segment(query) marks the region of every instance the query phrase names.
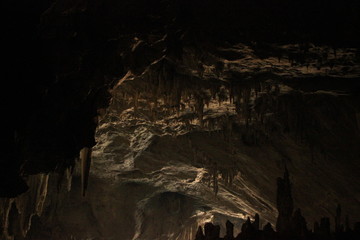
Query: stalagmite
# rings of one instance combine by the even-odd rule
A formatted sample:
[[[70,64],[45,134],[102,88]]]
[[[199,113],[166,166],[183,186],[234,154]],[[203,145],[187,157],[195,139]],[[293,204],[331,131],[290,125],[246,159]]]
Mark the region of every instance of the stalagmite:
[[[342,232],[344,230],[344,226],[342,225],[341,216],[341,206],[342,205],[338,204],[336,209],[335,224],[335,232]]]
[[[253,225],[256,230],[259,230],[260,228],[260,218],[258,213],[256,213],[254,217],[254,220]]]
[[[256,231],[251,222],[249,216],[244,224],[243,222],[241,229],[241,232],[237,237],[236,239],[255,239],[256,233]]]
[[[307,224],[305,218],[302,216],[301,211],[300,209],[297,209],[294,213],[291,220],[291,234],[297,236],[306,237],[308,234]]]
[[[220,226],[218,225],[213,225],[213,224],[209,222],[207,223],[206,223],[204,227],[205,233],[205,240],[217,240],[219,238],[220,232]]]
[[[226,235],[224,236],[224,240],[233,240],[234,238],[234,224],[232,223],[228,220],[226,222]]]
[[[292,195],[291,190],[292,192],[292,185],[290,181],[289,174],[289,173],[286,166],[285,165],[285,170],[283,178],[278,178],[277,181],[277,201],[278,217],[276,225],[276,230],[279,232],[283,232],[288,231],[293,210],[293,202]]]
[[[345,232],[349,232],[350,230],[350,226],[349,215],[346,215],[345,218]]]
[[[320,225],[320,229],[324,235],[329,236],[330,234],[330,219],[327,217],[323,217],[322,219],[321,217]]]
[[[201,226],[199,226],[197,232],[196,233],[195,240],[205,240],[205,237]]]

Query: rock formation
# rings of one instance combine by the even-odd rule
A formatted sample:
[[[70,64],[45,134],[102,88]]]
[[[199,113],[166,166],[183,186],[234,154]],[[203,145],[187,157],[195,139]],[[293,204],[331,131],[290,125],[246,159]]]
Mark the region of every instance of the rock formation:
[[[279,232],[283,233],[289,230],[290,229],[291,219],[293,212],[293,205],[292,192],[291,194],[292,189],[292,185],[289,178],[289,173],[286,167],[285,170],[283,178],[278,178],[277,183],[277,202],[278,216],[276,226],[276,230]]]
[[[344,231],[343,227],[339,227],[341,212],[341,207],[338,203],[336,210],[336,220],[333,232],[331,230],[329,218],[325,217],[321,218],[320,225],[315,221],[313,231],[308,230],[307,223],[304,217],[303,217],[300,209],[298,209],[292,214],[290,216],[289,222],[285,225],[279,225],[281,226],[275,233],[270,223],[267,223],[261,231],[257,226],[259,226],[259,215],[256,213],[253,223],[249,218],[242,224],[241,231],[236,238],[231,237],[233,233],[233,224],[229,221],[226,222],[227,232],[223,238],[217,237],[214,237],[213,230],[204,231],[206,236],[202,235],[201,226],[199,229],[200,234],[196,236],[195,240],[205,239],[220,240],[224,239],[247,240],[257,240],[298,239],[315,239],[319,240],[334,239],[338,240],[353,239],[358,239],[360,235],[359,226],[359,222],[355,222],[353,230],[349,227]],[[281,188],[277,193],[278,194],[277,198],[279,199],[279,195],[283,197],[284,181],[287,187],[291,186],[291,183],[289,179],[289,172],[285,167],[284,178],[278,178],[278,191]],[[212,229],[215,227],[210,223],[206,223],[205,228]],[[284,219],[284,215],[279,213],[277,223],[281,222],[279,218]],[[283,205],[279,204],[278,207],[278,211],[284,211]],[[292,199],[291,191],[288,191],[287,198]],[[283,184],[279,184],[280,180]],[[220,234],[216,233],[217,236]]]

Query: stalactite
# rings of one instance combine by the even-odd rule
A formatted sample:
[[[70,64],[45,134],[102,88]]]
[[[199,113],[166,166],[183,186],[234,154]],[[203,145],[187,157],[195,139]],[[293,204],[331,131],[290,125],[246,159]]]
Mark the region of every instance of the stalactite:
[[[36,175],[32,175],[28,176],[27,183],[29,186],[29,190],[21,195],[13,199],[1,199],[0,202],[1,234],[1,239],[10,240],[14,239],[14,235],[13,232],[17,232],[16,233],[19,237],[24,238],[29,230],[31,225],[31,220],[34,215],[41,216],[43,209],[44,204],[46,199],[48,186],[48,175],[44,174],[40,174]],[[13,214],[16,214],[16,218],[11,218],[9,214],[11,209]]]
[[[250,89],[246,88],[242,89],[240,91],[239,97],[236,103],[237,111],[238,114],[241,114],[240,118],[242,117],[245,121],[247,127],[249,124],[249,111],[250,93]]]
[[[1,228],[0,235],[1,239],[8,240],[13,240],[14,238],[14,236],[10,236],[8,231],[9,227],[9,215],[12,205],[13,203],[14,205],[14,199],[3,198],[5,199],[0,199],[0,206]]]
[[[134,94],[133,98],[134,102],[133,105],[134,103],[134,111],[137,111],[139,102],[139,93],[136,91]]]
[[[22,195],[21,195],[15,199],[16,207],[17,205],[18,212],[21,217],[20,221],[20,225],[22,236],[26,236],[26,234],[30,228],[31,224],[31,220],[32,216],[36,214],[36,215],[40,216],[42,212],[47,193],[48,183],[48,175],[42,174],[34,175],[30,176],[27,182],[29,186],[29,191]]]
[[[204,107],[204,103],[203,99],[199,96],[197,96],[196,100],[195,109],[196,113],[197,113],[201,128],[202,126],[203,128],[203,121]]]
[[[218,164],[214,163],[212,175],[213,179],[213,190],[215,194],[216,197],[217,194],[219,189],[218,182],[218,170],[217,165]]]
[[[71,168],[67,168],[65,172],[66,186],[68,192],[72,191],[71,190],[72,185],[72,181],[73,167],[69,167]]]
[[[233,133],[232,126],[241,126],[241,137],[248,140],[249,144],[259,145],[269,140],[275,130],[286,131],[306,141],[307,136],[305,126],[306,120],[303,115],[305,111],[299,106],[293,106],[299,96],[295,94],[284,94],[279,84],[279,80],[256,75],[248,77],[247,73],[239,75],[245,77],[234,77],[226,72],[217,74],[225,77],[220,81],[214,76],[210,77],[217,69],[210,68],[217,60],[206,64],[199,59],[197,55],[191,55],[191,59],[186,61],[187,65],[182,66],[183,62],[176,62],[171,57],[165,56],[153,62],[142,74],[135,77],[133,81],[125,81],[119,90],[128,99],[122,100],[134,105],[134,110],[141,110],[141,114],[145,114],[152,121],[160,121],[176,113],[177,121],[181,121],[186,131],[190,131],[194,128],[209,132],[217,131],[223,135],[230,153],[234,153]],[[279,50],[279,62],[287,53],[290,64],[302,65],[312,61],[308,60],[308,54],[304,53],[298,54],[298,50],[289,49],[283,53]],[[192,154],[193,161],[201,163],[211,172],[211,165],[214,161],[209,157],[205,155],[197,148]],[[236,170],[222,169],[221,174],[226,185],[230,185],[236,173]],[[221,105],[226,102],[220,109],[222,116],[218,116],[212,108],[214,103]],[[225,113],[224,109],[229,104],[235,113]],[[173,120],[164,120],[168,124],[173,123]],[[221,71],[230,70],[229,63],[226,68]],[[200,73],[201,66],[205,72]],[[321,56],[319,51],[315,56]],[[224,78],[230,75],[234,78]],[[205,164],[208,160],[211,164]],[[319,57],[318,61],[323,61]]]
[[[88,181],[90,169],[91,159],[91,155],[92,149],[87,147],[84,147],[80,152],[81,170],[81,184],[82,196],[85,196],[85,193],[88,185]]]
[[[234,101],[234,87],[232,83],[231,83],[229,87],[229,99],[230,103],[233,103]]]

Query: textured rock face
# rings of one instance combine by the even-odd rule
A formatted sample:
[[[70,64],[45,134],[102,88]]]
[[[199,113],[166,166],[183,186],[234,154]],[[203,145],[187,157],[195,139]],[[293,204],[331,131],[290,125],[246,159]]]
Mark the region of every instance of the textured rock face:
[[[92,165],[89,183],[89,190],[85,198],[81,198],[79,173],[75,171],[72,190],[65,197],[54,197],[59,205],[54,210],[52,204],[48,206],[50,212],[42,215],[41,222],[28,237],[40,237],[46,231],[59,239],[65,239],[73,237],[77,239],[96,238],[111,239],[115,238],[128,239],[194,239],[198,226],[210,221],[221,226],[221,232],[225,233],[226,221],[228,219],[235,223],[234,235],[239,234],[241,223],[258,212],[262,217],[260,228],[267,222],[271,222],[274,227],[277,215],[276,206],[276,178],[282,175],[285,161],[290,170],[293,184],[294,205],[303,209],[303,215],[311,222],[323,215],[332,216],[337,202],[347,202],[346,209],[356,220],[358,209],[353,194],[359,191],[356,181],[357,176],[352,170],[359,167],[351,158],[353,151],[348,155],[339,147],[332,154],[339,154],[350,161],[346,164],[334,156],[323,155],[318,148],[311,149],[305,142],[307,138],[301,140],[302,132],[297,129],[292,132],[290,123],[288,131],[270,128],[269,132],[255,132],[251,123],[247,128],[245,120],[239,123],[229,117],[236,116],[236,109],[228,102],[212,104],[204,108],[203,117],[205,123],[201,128],[197,113],[189,124],[187,107],[179,112],[158,112],[158,121],[148,119],[151,112],[144,108],[146,102],[139,97],[138,109],[134,111],[134,106],[124,108],[114,101],[106,118],[102,119],[96,135],[97,144],[92,155]],[[328,138],[329,128],[325,128],[325,132],[320,131],[313,135],[308,136],[314,143],[331,144],[334,140]],[[317,117],[325,126],[334,120],[318,112],[315,104],[314,109],[309,109],[304,119],[313,119]],[[306,93],[308,97],[320,100],[338,98],[331,93]],[[292,97],[299,98],[298,93],[282,92],[281,97],[289,104]],[[214,119],[212,124],[206,123],[207,119]],[[287,112],[286,117],[296,117]],[[270,126],[282,126],[281,122]],[[347,119],[346,114],[338,119]],[[341,196],[335,193],[342,190]],[[262,138],[265,134],[269,134],[267,138]],[[329,139],[325,142],[320,141],[325,138]],[[336,127],[340,129],[346,129],[342,126]]]

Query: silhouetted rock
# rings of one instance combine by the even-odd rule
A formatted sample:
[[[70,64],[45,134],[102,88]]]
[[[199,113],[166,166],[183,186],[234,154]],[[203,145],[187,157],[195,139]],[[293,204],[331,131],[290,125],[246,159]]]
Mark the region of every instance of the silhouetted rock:
[[[276,233],[272,227],[270,223],[267,223],[264,227],[262,233],[262,239],[266,239],[270,240],[272,239],[276,239]]]
[[[234,224],[233,224],[229,221],[227,221],[226,224],[226,234],[224,238],[224,240],[230,240],[234,239]]]
[[[305,238],[308,234],[307,224],[305,218],[302,216],[301,211],[302,210],[298,209],[294,212],[294,214],[291,220],[291,232],[293,236],[296,236],[301,238]]]
[[[220,226],[216,225],[216,226],[209,222],[207,223],[206,223],[204,228],[205,232],[205,240],[217,240],[219,239],[220,231]]]
[[[260,219],[259,214],[256,213],[254,217],[254,222],[252,223],[255,230],[259,230],[260,226]]]
[[[271,223],[267,223],[260,231],[260,218],[259,214],[255,214],[253,223],[249,218],[242,224],[241,231],[235,238],[233,237],[234,231],[234,225],[229,221],[226,222],[226,234],[223,238],[219,238],[221,228],[210,223],[205,223],[205,237],[200,226],[198,229],[195,240],[355,240],[360,239],[360,222],[355,222],[353,231],[350,227],[349,218],[346,214],[345,223],[345,232],[344,229],[344,225],[341,221],[341,205],[337,206],[335,217],[335,232],[330,232],[330,220],[327,216],[320,219],[320,224],[317,222],[314,223],[313,231],[308,230],[306,221],[299,208],[292,214],[293,208],[293,201],[291,195],[291,183],[289,179],[289,174],[287,169],[285,169],[284,177],[278,179],[278,196],[277,201],[279,213],[277,224],[278,231],[274,231]]]
[[[313,231],[314,233],[318,233],[319,232],[320,226],[318,222],[316,221],[315,220]]]
[[[277,220],[276,227],[277,232],[282,233],[284,233],[290,229],[290,223],[293,210],[293,201],[291,193],[292,185],[289,178],[289,174],[286,166],[283,178],[278,178],[277,181],[277,202],[278,216]]]
[[[204,237],[203,231],[201,226],[199,226],[196,234],[195,240],[205,240],[205,235]]]
[[[275,232],[273,228],[272,227],[271,223],[268,223],[264,226],[263,231],[269,233],[274,233]]]
[[[326,217],[322,217],[320,221],[320,225],[316,226],[316,230],[314,226],[314,235],[315,235],[317,239],[328,239],[330,236],[330,219]],[[317,224],[316,222],[315,224]]]
[[[343,225],[341,223],[341,206],[342,205],[338,204],[336,209],[335,224],[335,231],[336,233],[343,232]]]
[[[245,239],[255,239],[257,233],[252,223],[251,222],[249,217],[248,217],[246,222],[242,224],[241,233],[235,238],[240,240]]]
[[[360,234],[360,222],[356,222],[354,225],[354,230],[353,231],[359,234]]]
[[[345,232],[349,232],[350,230],[350,228],[349,215],[346,215],[345,220]]]

